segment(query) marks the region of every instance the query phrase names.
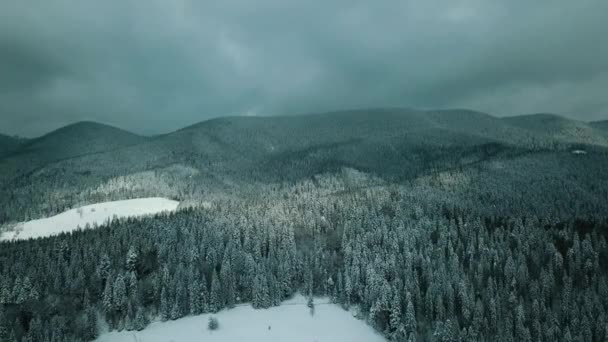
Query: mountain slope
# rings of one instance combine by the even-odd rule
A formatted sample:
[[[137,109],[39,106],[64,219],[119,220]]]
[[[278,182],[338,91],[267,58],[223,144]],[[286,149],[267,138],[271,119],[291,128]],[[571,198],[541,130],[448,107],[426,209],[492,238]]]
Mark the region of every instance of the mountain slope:
[[[539,113],[541,114],[534,114],[503,118],[503,120],[511,125],[533,132],[546,139],[552,139],[556,142],[587,144],[593,145],[608,146],[608,138],[603,132],[592,125],[581,121],[568,119],[554,114]]]
[[[97,124],[85,124],[84,129],[66,128],[29,143],[20,150],[22,154],[0,161],[0,205],[4,205],[8,212],[23,212],[23,208],[31,208],[31,217],[60,212],[66,208],[89,203],[129,198],[161,196],[176,199],[200,198],[214,194],[240,193],[244,191],[254,191],[259,184],[290,182],[313,178],[317,174],[338,172],[346,168],[377,176],[388,181],[409,182],[424,174],[467,167],[495,160],[508,160],[524,155],[568,149],[574,144],[604,151],[606,144],[600,131],[585,124],[554,116],[529,116],[501,119],[482,113],[464,110],[422,111],[394,108],[345,111],[321,114],[269,117],[226,117],[205,121],[169,134],[145,139],[127,134],[125,139],[112,139],[114,144],[106,145],[103,138],[112,135],[81,133],[92,130],[98,133]],[[96,141],[106,150],[98,150],[77,141]],[[64,152],[65,141],[73,141],[72,145]],[[124,136],[125,132],[108,128],[117,135]],[[10,218],[13,214],[7,214],[0,222]]]
[[[107,125],[91,122],[78,122],[53,131],[39,138],[33,139],[19,149],[18,153],[36,153],[47,156],[48,160],[54,160],[72,157],[86,154],[113,150],[118,148],[136,144],[145,141],[145,138],[123,130]]]
[[[81,165],[105,164],[112,159],[114,167],[121,167],[116,161],[123,162],[130,168],[163,167],[178,163],[188,165],[224,178],[255,179],[262,181],[279,177],[288,179],[303,177],[345,166],[383,174],[415,174],[421,166],[420,160],[447,151],[456,159],[459,155],[455,150],[464,150],[469,153],[478,146],[493,144],[523,145],[528,136],[519,134],[516,129],[489,115],[467,111],[424,112],[399,109],[379,109],[371,110],[349,111],[312,115],[273,117],[231,117],[209,120],[157,138],[147,143],[93,156],[84,156]],[[475,125],[470,123],[483,121],[479,117],[486,121]]]
[[[23,144],[25,140],[0,134],[0,158],[1,158],[13,152],[19,148],[19,146]]]
[[[79,122],[56,130],[38,138],[32,139],[22,144],[9,156],[0,160],[0,167],[3,171],[0,175],[0,182],[9,180],[18,175],[27,173],[53,162],[90,154],[110,151],[144,142],[148,139],[108,125],[90,122]]]
[[[590,126],[595,127],[593,128],[599,129],[608,133],[608,120],[603,120],[605,121],[601,121],[589,122]]]

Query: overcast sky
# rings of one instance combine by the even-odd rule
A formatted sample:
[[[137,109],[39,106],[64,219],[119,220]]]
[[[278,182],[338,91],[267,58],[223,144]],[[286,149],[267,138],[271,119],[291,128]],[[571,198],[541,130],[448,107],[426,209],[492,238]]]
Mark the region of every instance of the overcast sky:
[[[550,111],[583,120],[608,119],[608,29],[606,0],[511,0],[507,1],[475,0],[359,1],[310,0],[304,1],[270,0],[203,1],[191,0],[112,0],[96,1],[76,0],[0,1],[0,132],[31,137],[79,120],[94,120],[145,134],[166,132],[210,118],[227,115],[280,115],[368,107],[401,106],[419,108],[472,108],[499,116]]]

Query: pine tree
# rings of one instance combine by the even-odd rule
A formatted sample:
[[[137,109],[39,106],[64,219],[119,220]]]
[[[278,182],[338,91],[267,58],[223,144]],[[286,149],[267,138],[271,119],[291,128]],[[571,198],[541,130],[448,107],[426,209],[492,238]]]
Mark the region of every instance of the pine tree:
[[[40,317],[36,316],[30,323],[30,326],[28,332],[28,337],[33,341],[40,341],[42,340],[43,332],[43,326]]]
[[[223,307],[221,295],[222,291],[220,283],[218,277],[217,273],[213,270],[212,277],[211,286],[211,290],[209,295],[209,299],[208,308],[209,312],[216,313]]]
[[[398,291],[394,291],[394,294],[390,306],[389,329],[392,336],[402,324],[401,298]]]
[[[133,328],[138,331],[140,331],[144,329],[148,324],[148,320],[145,313],[143,308],[139,307],[136,312],[135,319],[133,324]]]
[[[8,278],[4,281],[0,281],[0,305],[5,304],[9,304],[9,303],[11,299],[11,292],[9,288]]]
[[[112,290],[112,294],[113,302],[115,310],[119,311],[124,313],[127,307],[127,292],[125,280],[123,274],[118,274],[114,282]]]
[[[102,297],[102,302],[104,311],[106,314],[110,314],[114,309],[113,288],[113,283],[110,278],[106,283]]]
[[[131,246],[128,251],[126,259],[125,264],[127,271],[134,272],[136,271],[139,257],[139,255],[136,249],[132,246]]]
[[[202,290],[200,282],[198,279],[194,279],[189,285],[188,289],[189,293],[189,313],[192,315],[197,315],[203,313]]]
[[[224,300],[226,306],[230,308],[234,306],[236,302],[236,285],[231,265],[227,258],[223,263],[222,268],[220,274],[221,283],[223,288],[223,295],[221,296]]]
[[[93,307],[88,306],[85,310],[85,314],[84,337],[87,340],[94,340],[98,336],[97,321],[97,315]]]
[[[407,334],[411,334],[416,335],[417,333],[417,322],[415,310],[412,301],[410,293],[408,291],[406,298],[406,304],[405,321],[404,323]]]
[[[18,304],[22,304],[28,301],[29,301],[32,296],[33,286],[29,277],[27,275],[23,280],[22,282],[15,282],[17,283],[15,284],[20,283],[21,286],[14,291],[17,293],[16,298],[16,303]]]
[[[134,271],[128,271],[126,275],[126,280],[125,280],[129,296],[131,298],[135,299],[137,294],[138,288],[138,281]]]
[[[4,312],[4,309],[2,305],[0,305],[0,341],[3,341],[8,340],[9,330],[6,316]]]
[[[209,293],[206,278],[202,275],[201,282],[200,290],[201,308],[202,312],[200,313],[204,313],[209,311]]]
[[[566,342],[573,342],[573,340],[569,327],[566,327],[566,330],[564,334],[564,338],[563,341]]]
[[[172,305],[169,301],[169,296],[165,287],[163,287],[161,291],[160,310],[161,315],[161,319],[162,321],[166,321],[170,318],[171,314]]]
[[[127,306],[126,314],[124,317],[124,327],[127,331],[131,331],[134,330],[135,309],[132,303],[128,301]]]
[[[253,284],[253,297],[252,306],[257,309],[260,308],[267,308],[271,306],[269,293],[268,282],[262,268],[260,267]]]
[[[107,254],[104,253],[101,257],[100,260],[99,265],[97,269],[99,276],[102,281],[106,281],[110,275],[111,267],[111,263],[109,258]]]
[[[178,302],[176,301],[174,301],[170,314],[170,318],[171,320],[175,320],[182,317],[181,312],[181,310]]]
[[[219,323],[217,319],[217,318],[212,316],[212,317],[209,318],[208,325],[208,329],[212,331],[217,330],[219,327]]]

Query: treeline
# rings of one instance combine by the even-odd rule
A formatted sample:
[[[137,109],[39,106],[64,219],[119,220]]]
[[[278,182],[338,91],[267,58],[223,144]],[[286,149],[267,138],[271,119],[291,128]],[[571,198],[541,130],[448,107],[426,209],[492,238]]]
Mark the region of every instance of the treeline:
[[[217,311],[243,302],[258,308],[273,306],[297,292],[307,295],[329,295],[336,302],[353,309],[391,341],[602,341],[608,338],[607,322],[608,298],[608,247],[606,242],[607,220],[557,220],[550,218],[481,216],[453,205],[427,204],[413,195],[385,188],[332,192],[322,179],[293,189],[271,189],[252,200],[217,201],[210,207],[184,210],[168,216],[111,222],[108,226],[40,240],[0,244],[0,341],[87,341],[96,338],[100,319],[116,330],[142,330],[152,319],[171,320],[194,314]]]

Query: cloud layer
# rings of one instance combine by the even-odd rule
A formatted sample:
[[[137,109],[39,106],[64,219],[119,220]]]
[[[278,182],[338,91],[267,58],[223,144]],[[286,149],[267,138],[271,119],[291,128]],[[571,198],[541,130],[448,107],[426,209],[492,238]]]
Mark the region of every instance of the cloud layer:
[[[165,132],[213,117],[228,115],[278,115],[367,107],[400,106],[423,108],[469,107],[499,115],[552,112],[584,120],[608,118],[608,47],[606,43],[608,2],[601,0],[486,1],[482,0],[376,1],[342,1],[230,0],[215,2],[188,0],[161,1],[109,0],[105,1],[1,1],[0,5],[0,132],[34,136],[78,120],[95,120],[146,134]]]

